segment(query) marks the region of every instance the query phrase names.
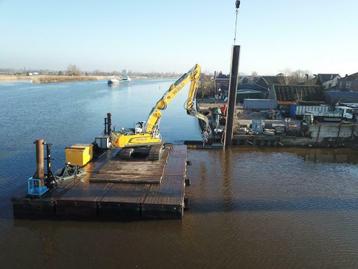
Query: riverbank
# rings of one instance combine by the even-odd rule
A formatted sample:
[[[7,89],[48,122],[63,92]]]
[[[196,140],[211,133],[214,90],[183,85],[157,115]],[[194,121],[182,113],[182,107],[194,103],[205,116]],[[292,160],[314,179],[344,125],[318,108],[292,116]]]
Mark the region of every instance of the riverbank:
[[[87,75],[89,76],[82,75],[78,76],[56,75],[35,75],[31,76],[25,75],[4,75],[0,74],[0,82],[9,82],[26,81],[34,83],[38,83],[42,84],[51,83],[73,82],[80,81],[88,81],[107,80],[114,77],[111,75]],[[156,80],[161,79],[159,80],[166,79],[170,80],[175,79],[178,77],[164,77],[160,76],[156,77],[151,77],[138,75],[136,76],[131,76],[132,79],[139,80]]]
[[[274,120],[265,118],[263,113],[257,112],[248,113],[241,106],[237,106],[234,118],[233,144],[243,146],[276,147],[305,147],[328,148],[358,148],[358,122],[355,120],[343,120],[339,122],[329,122],[319,121],[307,122],[293,118],[279,119]],[[220,143],[222,139],[222,133],[225,128],[225,117],[220,110],[226,103],[216,103],[206,102],[198,104],[198,110],[202,113],[208,115],[209,121],[212,129],[222,130],[214,138],[214,143]],[[201,128],[203,128],[203,123],[199,121]]]
[[[15,81],[29,81],[33,83],[59,83],[63,82],[84,81],[88,81],[103,80],[108,79],[108,76],[77,76],[55,75],[39,75],[35,76],[19,75],[0,75],[0,82]]]

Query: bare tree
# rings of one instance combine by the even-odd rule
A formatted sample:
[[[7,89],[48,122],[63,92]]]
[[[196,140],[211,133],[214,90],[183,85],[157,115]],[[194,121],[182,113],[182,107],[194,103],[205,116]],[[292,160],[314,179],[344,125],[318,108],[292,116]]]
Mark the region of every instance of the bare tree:
[[[77,66],[75,65],[70,64],[67,68],[66,74],[70,76],[77,76],[81,74],[81,72]]]
[[[198,96],[202,97],[200,98],[205,98],[214,96],[215,92],[215,85],[214,81],[211,76],[203,74],[201,77],[198,90]]]
[[[258,72],[254,71],[251,73],[252,78],[253,77],[257,77],[258,76]]]
[[[284,72],[287,79],[288,84],[300,84],[304,83],[310,79],[313,78],[312,74],[313,73],[308,70],[300,70],[292,71],[288,69],[287,68]]]

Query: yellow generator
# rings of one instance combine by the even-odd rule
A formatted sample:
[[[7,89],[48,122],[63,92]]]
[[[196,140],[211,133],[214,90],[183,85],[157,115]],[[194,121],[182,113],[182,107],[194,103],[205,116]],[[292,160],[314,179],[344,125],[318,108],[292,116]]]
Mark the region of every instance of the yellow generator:
[[[75,144],[70,147],[66,147],[65,151],[66,159],[66,163],[70,163],[70,165],[74,166],[78,166],[82,167],[92,160],[93,156],[93,145],[91,144]]]

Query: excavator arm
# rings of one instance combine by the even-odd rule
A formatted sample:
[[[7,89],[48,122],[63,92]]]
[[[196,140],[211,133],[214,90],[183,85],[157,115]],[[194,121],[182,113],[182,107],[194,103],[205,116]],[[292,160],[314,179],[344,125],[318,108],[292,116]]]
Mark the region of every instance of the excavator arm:
[[[184,87],[187,83],[191,82],[188,97],[185,103],[185,107],[187,114],[195,117],[201,120],[205,123],[205,130],[210,133],[210,129],[208,119],[206,116],[200,113],[196,109],[195,104],[195,100],[200,77],[201,69],[197,63],[193,68],[186,73],[181,76],[177,81],[172,84],[162,97],[156,104],[151,111],[147,120],[144,132],[148,133],[152,133],[157,127],[159,123],[162,113],[161,111],[165,110],[167,107],[177,95]]]
[[[185,108],[187,112],[187,114],[195,117],[204,122],[205,126],[203,131],[207,131],[209,133],[211,132],[209,122],[207,117],[203,114],[197,111],[196,107],[195,98],[196,100],[197,91],[199,84],[199,82],[201,70],[199,65],[195,65],[193,69],[192,78],[189,91],[188,97],[185,103]]]
[[[111,141],[114,147],[122,148],[122,155],[128,159],[136,149],[134,148],[145,147],[150,148],[149,159],[158,159],[160,155],[160,151],[162,142],[158,127],[162,114],[162,113],[177,95],[182,90],[187,83],[191,82],[188,96],[185,104],[185,108],[188,114],[193,116],[203,121],[205,125],[203,132],[203,138],[205,142],[211,133],[211,131],[207,117],[197,111],[195,101],[200,75],[201,69],[199,65],[195,65],[193,68],[183,75],[175,82],[168,89],[152,109],[144,126],[142,126],[144,122],[140,122],[140,128],[136,128],[131,131],[127,131],[124,129],[119,132],[112,132]]]

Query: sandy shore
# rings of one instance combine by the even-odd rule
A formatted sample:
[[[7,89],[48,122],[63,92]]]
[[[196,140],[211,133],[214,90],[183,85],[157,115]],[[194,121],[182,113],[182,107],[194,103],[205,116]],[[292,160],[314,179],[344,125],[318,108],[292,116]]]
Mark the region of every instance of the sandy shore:
[[[23,76],[11,75],[0,75],[0,82],[2,81],[6,82],[7,81],[16,81],[31,80],[31,77],[27,76]]]
[[[0,75],[0,82],[3,81],[31,81],[34,83],[57,83],[61,82],[80,81],[85,81],[104,80],[109,78],[106,76],[71,76],[49,75],[27,76],[23,75]]]

